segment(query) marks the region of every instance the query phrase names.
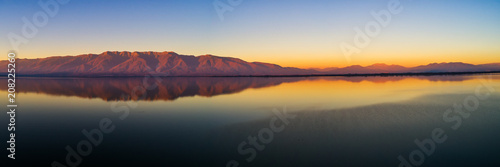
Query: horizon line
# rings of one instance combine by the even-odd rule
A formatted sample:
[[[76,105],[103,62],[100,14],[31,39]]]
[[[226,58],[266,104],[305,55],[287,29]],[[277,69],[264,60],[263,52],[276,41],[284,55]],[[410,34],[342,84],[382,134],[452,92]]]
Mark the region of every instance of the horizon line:
[[[234,58],[242,60],[246,62],[253,63],[264,63],[277,65],[286,68],[296,68],[310,70],[323,70],[331,68],[344,68],[348,67],[357,66],[366,67],[376,65],[401,66],[407,68],[411,68],[425,65],[436,64],[444,64],[459,63],[475,65],[494,64],[500,63],[500,62],[481,63],[475,64],[465,62],[461,61],[437,62],[431,62],[418,65],[414,66],[407,66],[399,64],[390,64],[379,62],[370,64],[370,65],[351,64],[346,66],[339,66],[317,67],[304,67],[288,66],[284,66],[277,63],[266,62],[260,61],[248,61],[241,58],[235,57],[225,56],[221,56],[207,53],[207,54],[196,55],[188,54],[184,54],[178,53],[174,51],[118,51],[114,50],[116,51],[104,51],[100,53],[88,53],[73,55],[59,55],[43,57],[23,58],[15,58],[18,59],[43,59],[55,57],[75,57],[85,55],[99,55],[108,52],[116,52],[123,53],[121,52],[136,53],[144,53],[148,52],[157,53],[174,53],[183,56],[192,56],[196,57],[205,56],[210,56],[228,58]],[[8,61],[5,59],[0,59],[0,61]]]

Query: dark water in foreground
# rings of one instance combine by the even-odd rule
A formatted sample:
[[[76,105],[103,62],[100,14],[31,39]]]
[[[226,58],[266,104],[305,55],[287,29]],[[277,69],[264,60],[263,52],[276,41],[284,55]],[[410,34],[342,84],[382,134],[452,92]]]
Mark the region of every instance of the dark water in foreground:
[[[50,166],[55,162],[63,166],[234,166],[325,166],[398,166],[402,162],[414,166],[500,166],[500,75],[475,75],[471,76],[393,77],[331,77],[285,78],[164,78],[157,79],[129,78],[20,78],[16,80],[18,108],[16,124],[16,160],[2,159],[3,166]],[[7,126],[9,118],[3,113],[2,125]],[[8,140],[5,128],[0,139],[4,142]],[[89,140],[82,131],[88,132],[93,140]],[[7,87],[1,87],[0,91],[5,95]],[[2,106],[7,105],[7,100],[2,100]],[[147,87],[155,82],[159,86]],[[9,152],[4,150],[5,157]]]

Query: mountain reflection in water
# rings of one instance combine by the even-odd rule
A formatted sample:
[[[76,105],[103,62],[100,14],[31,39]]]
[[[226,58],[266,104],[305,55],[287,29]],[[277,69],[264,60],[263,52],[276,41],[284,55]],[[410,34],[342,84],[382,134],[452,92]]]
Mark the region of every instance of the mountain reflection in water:
[[[32,78],[19,78],[20,81],[16,84],[18,91],[24,93],[38,93],[61,96],[74,96],[84,98],[98,98],[106,101],[127,100],[144,100],[149,101],[162,100],[166,101],[175,100],[182,97],[188,97],[197,96],[210,97],[220,95],[237,93],[249,89],[255,89],[276,86],[285,83],[291,83],[300,81],[311,80],[344,81],[355,83],[366,81],[376,83],[394,82],[406,79],[408,77],[163,77],[159,78],[131,77],[103,78],[42,78],[34,77]],[[424,76],[410,77],[421,80],[436,81],[463,81],[473,79],[471,76],[459,76]],[[146,94],[142,91],[150,85],[158,85],[147,89]],[[1,85],[0,90],[7,90],[6,85]],[[131,96],[133,90],[136,96]]]

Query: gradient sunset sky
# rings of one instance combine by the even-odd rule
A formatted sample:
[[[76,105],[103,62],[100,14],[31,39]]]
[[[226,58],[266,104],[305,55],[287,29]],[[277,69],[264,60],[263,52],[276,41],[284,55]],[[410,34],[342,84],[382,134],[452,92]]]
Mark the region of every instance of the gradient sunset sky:
[[[352,44],[355,35],[354,26],[363,28],[367,22],[375,20],[369,12],[387,9],[388,0],[245,0],[232,11],[224,13],[224,21],[220,20],[211,0],[158,0],[154,1],[90,0],[74,0],[60,7],[58,14],[51,18],[45,27],[39,28],[39,32],[26,44],[21,45],[17,51],[19,58],[31,58],[98,53],[106,51],[173,51],[180,54],[193,55],[211,54],[221,56],[236,57],[248,61],[257,61],[275,63],[280,65],[306,68],[313,67],[340,67],[357,64],[368,65],[376,63],[397,64],[408,66],[413,66],[437,62],[463,62],[477,64],[500,62],[500,0],[401,0],[403,11],[393,17],[389,25],[382,30],[362,52],[351,56],[351,62],[347,61],[339,46],[343,41]],[[7,33],[21,34],[23,24],[22,17],[32,20],[33,14],[43,10],[35,0],[0,0],[0,32],[2,36],[0,43],[1,50],[5,53],[12,49]],[[0,59],[6,59],[6,55]]]

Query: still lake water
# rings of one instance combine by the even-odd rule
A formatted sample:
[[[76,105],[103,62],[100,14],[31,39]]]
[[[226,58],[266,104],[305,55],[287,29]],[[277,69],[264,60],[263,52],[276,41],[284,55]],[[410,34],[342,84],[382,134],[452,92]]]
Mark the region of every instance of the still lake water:
[[[204,77],[147,79],[141,78],[19,78],[15,81],[17,86],[16,159],[14,164],[9,160],[7,166],[49,166],[56,161],[67,167],[67,146],[77,150],[78,143],[87,139],[81,131],[99,128],[101,119],[112,120],[113,132],[103,134],[102,142],[96,146],[92,145],[89,156],[81,156],[79,166],[226,166],[236,162],[241,166],[398,166],[401,162],[399,156],[415,166],[420,163],[424,166],[500,166],[500,75],[482,75],[390,77],[291,77],[259,78]],[[431,140],[435,129],[441,130],[441,139],[447,139],[440,143]],[[466,107],[462,107],[462,112],[445,112],[455,104],[462,106],[466,100]],[[433,142],[420,149],[415,140]],[[141,94],[145,83],[158,85]],[[6,96],[6,86],[2,85],[0,91]],[[8,141],[6,133],[2,133],[1,140]],[[8,117],[2,117],[3,125],[7,125]],[[282,118],[284,110],[292,117]],[[2,100],[2,106],[7,105],[7,100]],[[253,145],[249,137],[257,140]],[[122,111],[129,111],[128,116]],[[132,95],[132,91],[140,93]]]

